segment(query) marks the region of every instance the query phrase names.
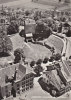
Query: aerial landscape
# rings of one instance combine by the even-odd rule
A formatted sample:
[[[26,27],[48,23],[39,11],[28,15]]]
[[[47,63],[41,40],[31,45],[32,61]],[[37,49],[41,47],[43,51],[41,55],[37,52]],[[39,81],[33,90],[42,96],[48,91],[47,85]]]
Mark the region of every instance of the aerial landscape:
[[[71,0],[0,0],[0,100],[71,100]]]

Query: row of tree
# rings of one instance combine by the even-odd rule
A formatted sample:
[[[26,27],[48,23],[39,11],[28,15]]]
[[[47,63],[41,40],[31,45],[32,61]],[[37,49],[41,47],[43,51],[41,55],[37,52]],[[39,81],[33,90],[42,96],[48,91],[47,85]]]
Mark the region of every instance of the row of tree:
[[[0,32],[0,53],[2,56],[7,53],[11,52],[13,50],[13,46],[11,40],[7,35],[5,31],[1,29]]]

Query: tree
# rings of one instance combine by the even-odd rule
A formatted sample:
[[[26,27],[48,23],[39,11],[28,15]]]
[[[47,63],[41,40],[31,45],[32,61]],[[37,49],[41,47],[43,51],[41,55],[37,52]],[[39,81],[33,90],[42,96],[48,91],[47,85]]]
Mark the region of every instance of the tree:
[[[35,10],[34,17],[35,22],[36,21],[40,19],[41,19],[41,11],[37,10],[36,12]]]
[[[31,13],[30,10],[26,10],[25,13],[26,17],[27,16]]]
[[[8,27],[7,30],[7,34],[9,34],[9,35],[17,33],[19,31],[19,27],[17,22],[16,21],[12,21]]]
[[[22,57],[23,60],[25,57],[23,49],[19,48],[14,51],[15,60],[14,58],[14,63],[19,63]]]
[[[44,31],[44,25],[43,21],[39,20],[35,23],[37,23],[36,30],[36,32],[40,33]]]
[[[35,37],[39,39],[41,39],[48,38],[52,32],[51,28],[41,19],[42,20],[39,20],[35,23],[37,23],[36,28],[36,35],[35,33],[36,36]]]
[[[33,65],[34,66],[36,62],[35,61],[31,61],[30,65],[33,69]]]
[[[61,54],[57,53],[56,55],[55,53],[55,60],[57,61],[61,59]]]
[[[54,54],[55,50],[54,46],[53,48],[52,46],[50,50],[52,52],[52,56]]]
[[[61,54],[57,53],[58,54],[53,54],[50,58],[52,61],[55,60],[57,61],[61,59]]]
[[[13,48],[12,43],[10,39],[5,33],[6,32],[2,31],[0,33],[0,53],[2,54],[9,53]]]
[[[40,76],[40,72],[44,71],[42,70],[44,69],[40,66],[42,65],[36,65],[34,69],[34,73],[35,72],[37,76]]]

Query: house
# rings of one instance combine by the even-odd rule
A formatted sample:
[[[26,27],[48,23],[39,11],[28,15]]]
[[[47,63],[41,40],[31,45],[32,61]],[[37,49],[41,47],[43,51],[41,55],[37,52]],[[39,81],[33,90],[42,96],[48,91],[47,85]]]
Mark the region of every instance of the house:
[[[29,89],[33,88],[33,84],[34,86],[33,81],[34,77],[30,67],[25,66],[21,64],[13,64],[15,65],[10,65],[7,67],[0,69],[0,90],[1,96],[5,99],[11,96],[12,96],[11,93],[12,87],[12,83],[8,82],[7,84],[5,81],[6,76],[10,79],[11,79],[15,72],[15,69],[17,69],[16,80],[14,81],[14,85],[13,86],[16,92],[16,96],[17,95],[26,91],[31,90]]]

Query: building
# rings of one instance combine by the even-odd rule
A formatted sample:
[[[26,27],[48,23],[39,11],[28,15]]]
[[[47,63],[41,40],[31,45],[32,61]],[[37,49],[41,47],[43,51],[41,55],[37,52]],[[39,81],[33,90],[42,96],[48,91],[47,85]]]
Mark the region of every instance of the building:
[[[47,66],[47,69],[44,73],[43,71],[42,82],[40,84],[43,89],[44,87],[44,91],[46,89],[47,92],[48,90],[51,95],[56,97],[61,95],[71,90],[71,67],[70,69],[71,65],[71,62],[67,61],[62,61],[64,62],[60,62],[53,65]],[[43,83],[45,87],[42,86]]]
[[[7,75],[10,80],[15,72],[15,67],[17,69],[16,80],[14,81],[14,85],[13,86],[16,92],[16,95],[18,95],[22,93],[31,89],[32,87],[33,89],[33,84],[34,86],[33,81],[34,77],[30,67],[28,67],[28,68],[21,64],[14,64],[16,65],[11,65],[5,68],[0,69],[0,92],[1,96],[5,99],[10,97],[11,95],[12,97],[11,93],[12,87],[12,83],[8,82],[7,84],[5,81]]]
[[[25,21],[24,29],[25,31],[25,41],[28,42],[29,40],[33,41],[33,34],[35,34],[36,23],[35,20],[27,18]]]

